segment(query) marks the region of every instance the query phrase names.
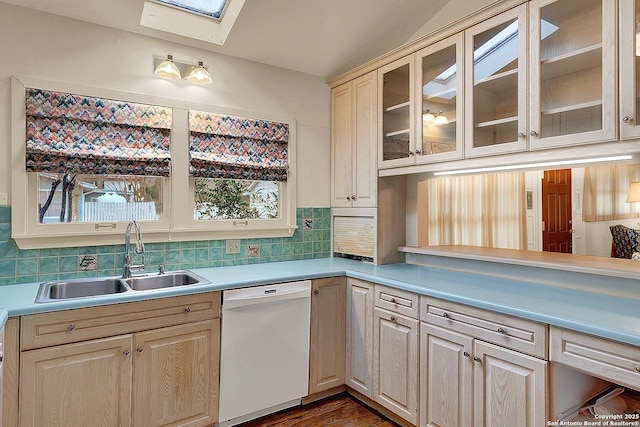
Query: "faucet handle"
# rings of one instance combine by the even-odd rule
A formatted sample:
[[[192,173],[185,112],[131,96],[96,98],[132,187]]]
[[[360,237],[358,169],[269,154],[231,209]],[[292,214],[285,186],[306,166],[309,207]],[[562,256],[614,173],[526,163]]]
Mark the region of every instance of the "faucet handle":
[[[158,275],[162,275],[165,274],[165,268],[164,264],[159,264],[158,269]]]

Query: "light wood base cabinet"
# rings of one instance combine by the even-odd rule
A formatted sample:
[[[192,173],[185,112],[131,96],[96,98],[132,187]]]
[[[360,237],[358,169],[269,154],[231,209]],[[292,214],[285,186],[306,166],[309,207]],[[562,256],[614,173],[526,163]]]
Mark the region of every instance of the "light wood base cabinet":
[[[134,335],[133,426],[163,426],[167,425],[209,426],[218,420],[219,339],[220,335],[220,319],[206,321],[138,333]]]
[[[312,281],[311,318],[310,372],[309,391],[310,395],[336,388],[345,384],[345,374],[346,290],[346,277],[333,277]]]
[[[376,308],[374,312],[374,387],[375,401],[413,424],[418,424],[418,411],[417,407],[418,395],[418,321],[392,312]]]
[[[56,426],[130,426],[131,414],[132,338],[130,334],[116,337],[58,346],[24,352],[21,356],[20,401],[20,423],[21,427]]]
[[[425,427],[533,427],[545,425],[547,420],[547,405],[546,398],[548,362],[538,358],[480,340],[468,335],[423,322],[421,326],[420,377],[420,426]],[[455,318],[450,316],[453,327]],[[472,321],[472,316],[466,319]]]
[[[219,316],[220,298],[219,292],[116,305],[25,316],[23,323],[46,334],[30,343],[34,347],[41,343],[52,341],[37,348],[24,348],[20,356],[19,425],[24,427],[51,426],[79,427],[94,426],[210,426],[218,420],[220,320]],[[99,337],[109,330],[121,332],[129,328],[132,333],[121,333],[115,336]],[[58,332],[58,325],[66,325],[66,333]],[[165,326],[152,329],[147,326],[154,323]],[[108,329],[103,323],[113,323]],[[51,333],[50,337],[46,335],[47,328]],[[84,336],[96,336],[88,340]]]
[[[372,379],[373,373],[373,318],[374,296],[374,284],[348,277],[347,282],[346,355],[346,384],[366,397],[373,399]]]

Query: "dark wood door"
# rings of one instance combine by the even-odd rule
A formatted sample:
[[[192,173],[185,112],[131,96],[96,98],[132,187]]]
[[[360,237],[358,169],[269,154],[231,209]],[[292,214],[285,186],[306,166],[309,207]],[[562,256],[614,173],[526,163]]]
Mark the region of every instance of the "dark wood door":
[[[571,169],[557,170],[545,171],[542,186],[542,210],[543,232],[543,251],[567,253],[572,253],[572,232],[571,173]]]

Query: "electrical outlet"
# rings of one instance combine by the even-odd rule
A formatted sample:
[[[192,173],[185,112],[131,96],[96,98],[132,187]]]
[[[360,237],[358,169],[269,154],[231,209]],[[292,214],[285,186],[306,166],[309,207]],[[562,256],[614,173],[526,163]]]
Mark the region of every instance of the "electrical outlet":
[[[236,254],[240,253],[240,240],[238,239],[233,239],[231,240],[226,240],[226,254]]]

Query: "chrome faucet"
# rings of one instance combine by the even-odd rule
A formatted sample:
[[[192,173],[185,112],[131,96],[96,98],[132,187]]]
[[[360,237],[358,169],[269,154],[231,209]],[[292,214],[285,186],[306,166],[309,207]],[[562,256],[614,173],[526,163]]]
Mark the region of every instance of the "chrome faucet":
[[[144,261],[144,246],[142,239],[140,227],[136,221],[130,221],[125,232],[125,253],[124,258],[122,278],[131,278],[131,271],[140,271],[145,269]],[[130,241],[131,237],[132,228],[135,228],[135,254],[142,254],[142,260],[140,264],[134,265],[131,264],[132,258],[130,247],[131,243]]]

